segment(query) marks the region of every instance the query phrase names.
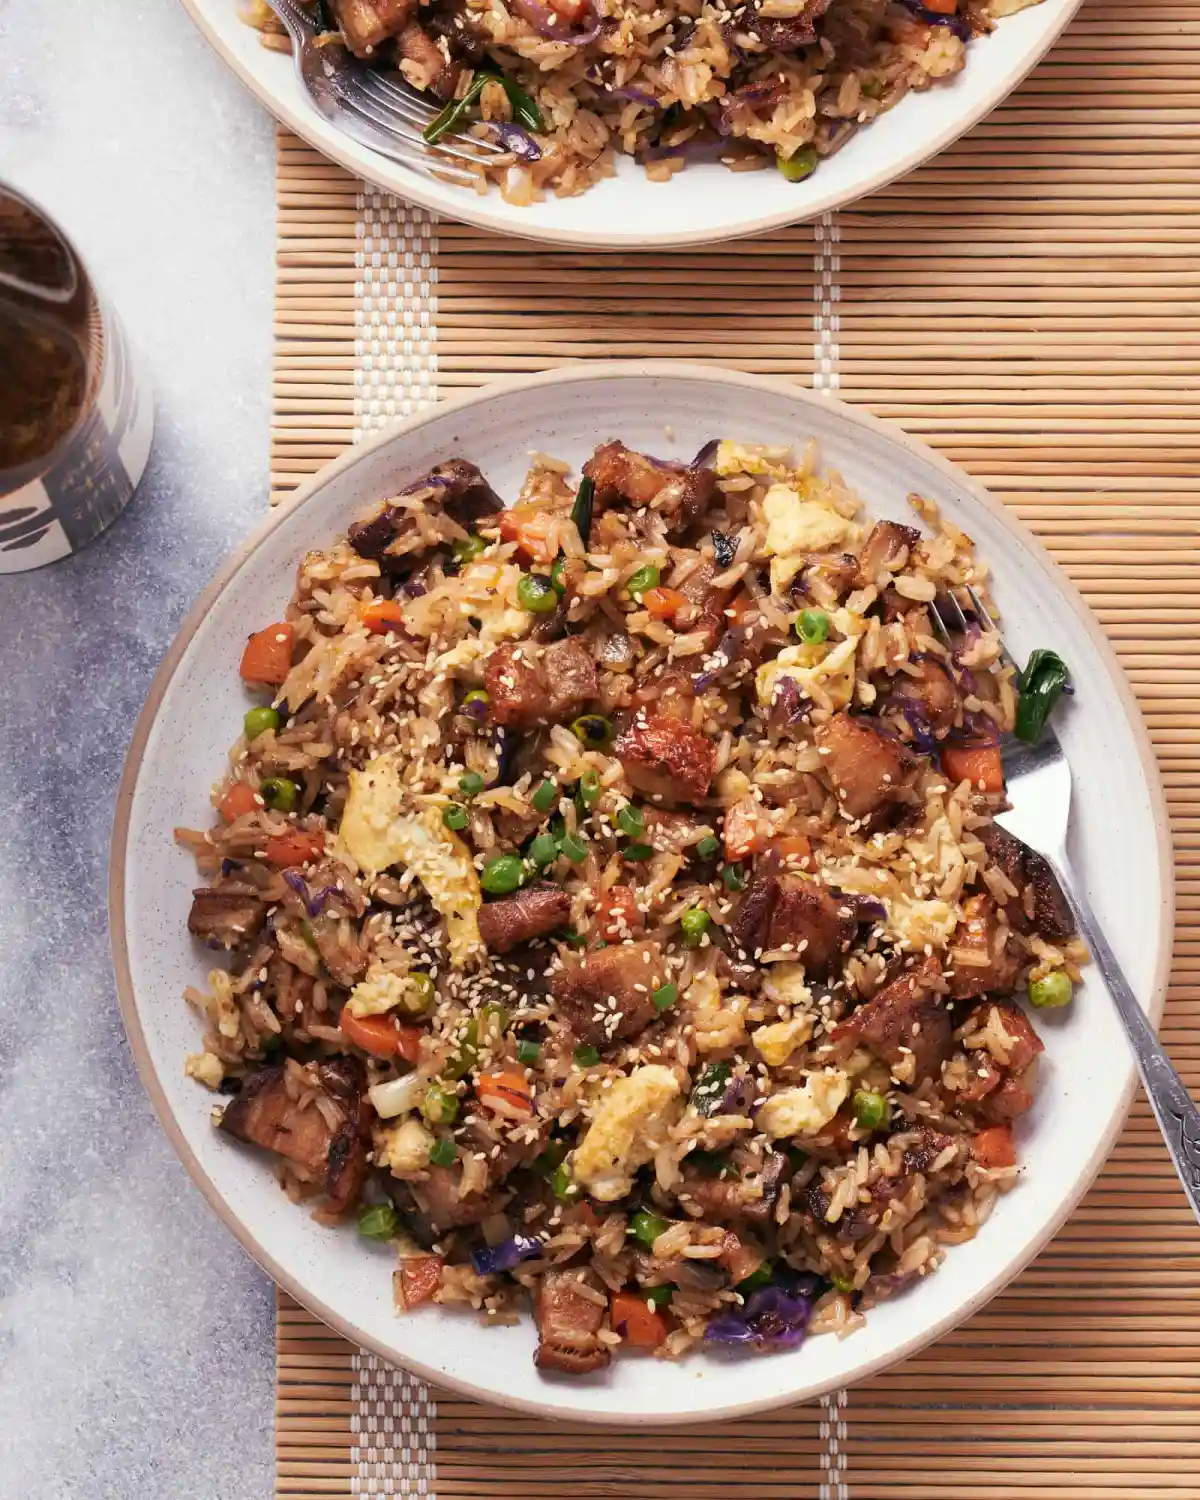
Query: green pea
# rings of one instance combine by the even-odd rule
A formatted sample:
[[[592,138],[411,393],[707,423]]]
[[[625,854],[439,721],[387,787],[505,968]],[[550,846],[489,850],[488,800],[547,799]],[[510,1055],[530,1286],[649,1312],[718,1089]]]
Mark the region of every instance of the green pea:
[[[1029,981],[1027,991],[1030,1004],[1037,1008],[1061,1008],[1070,1003],[1073,995],[1073,986],[1069,977],[1063,970],[1056,970],[1037,980]]]
[[[605,716],[598,714],[586,714],[578,718],[572,723],[571,728],[577,739],[587,748],[602,749],[611,744],[613,736],[613,726]]]
[[[540,574],[524,574],[517,585],[517,598],[521,606],[528,611],[535,613],[548,613],[557,607],[559,597],[550,578]]]
[[[696,947],[700,945],[711,924],[710,915],[701,908],[693,908],[684,912],[679,920],[684,943],[690,947]]]
[[[429,1088],[420,1105],[421,1113],[430,1124],[450,1124],[455,1120],[459,1112],[459,1102],[456,1095],[435,1085]]]
[[[389,1204],[380,1204],[367,1207],[360,1212],[357,1223],[358,1232],[365,1237],[385,1241],[395,1237],[399,1228],[398,1216],[393,1206]]]
[[[720,842],[715,836],[709,835],[700,840],[696,846],[696,854],[702,858],[709,858],[716,854],[720,847]]]
[[[403,1008],[412,1014],[421,1014],[428,1010],[434,1001],[436,992],[434,981],[428,973],[416,972],[408,975],[408,984],[404,992]]]
[[[664,1285],[645,1289],[643,1294],[648,1305],[656,1311],[668,1305],[672,1298],[674,1287],[669,1285]]]
[[[884,1094],[871,1090],[861,1089],[852,1094],[851,1109],[858,1126],[863,1129],[874,1131],[885,1125],[890,1117],[890,1106]]]
[[[569,1165],[564,1161],[558,1165],[550,1179],[550,1185],[555,1197],[561,1202],[566,1202],[578,1194],[578,1189],[573,1180]]]
[[[475,533],[471,533],[464,539],[456,539],[452,544],[452,551],[455,558],[462,564],[468,564],[485,551],[488,544]]]
[[[655,851],[652,846],[648,844],[635,842],[627,845],[623,851],[624,860],[638,862],[651,858]]]
[[[553,564],[550,575],[551,584],[560,598],[564,596],[566,591],[565,568],[565,558],[560,555]]]
[[[259,792],[266,806],[274,810],[287,813],[293,811],[297,805],[299,790],[296,783],[286,778],[267,778],[260,783]]]
[[[469,814],[466,808],[456,803],[450,803],[444,810],[442,816],[443,825],[453,831],[458,831],[466,827],[469,821]]]
[[[269,707],[254,707],[247,711],[244,717],[244,734],[247,740],[253,740],[265,732],[278,730],[282,722],[282,717],[276,709]]]
[[[449,1138],[439,1138],[429,1150],[429,1164],[440,1167],[450,1167],[457,1158],[457,1148],[453,1140]]]
[[[806,609],[801,611],[795,625],[796,633],[803,642],[812,645],[823,643],[828,637],[830,625],[829,615],[822,609]]]
[[[664,1011],[674,1004],[678,996],[678,987],[674,982],[670,982],[651,992],[651,1000],[654,1007],[659,1012]]]
[[[646,565],[639,569],[627,580],[626,589],[631,598],[639,599],[646,591],[657,586],[661,576],[660,571],[655,565]]]
[[[573,1055],[574,1060],[579,1066],[587,1068],[596,1065],[600,1060],[600,1053],[595,1046],[588,1045],[575,1048]]]
[[[554,781],[544,780],[535,790],[530,799],[532,807],[540,813],[546,813],[553,807],[558,797],[558,789]]]
[[[775,1266],[773,1260],[769,1257],[764,1259],[757,1268],[740,1282],[736,1285],[736,1290],[744,1295],[769,1284],[774,1273]]]
[[[633,838],[640,836],[644,830],[645,823],[642,811],[632,804],[626,804],[619,809],[617,816],[617,823],[622,832]]]
[[[746,875],[736,863],[724,867],[722,874],[723,883],[730,892],[738,892],[744,889],[746,884]]]
[[[670,1226],[667,1220],[644,1209],[640,1209],[630,1217],[627,1227],[628,1234],[649,1250],[655,1242]]]
[[[535,1041],[523,1040],[518,1043],[517,1050],[518,1061],[527,1065],[534,1064],[539,1060],[541,1052],[541,1045]]]
[[[525,871],[523,862],[519,856],[511,854],[500,854],[492,857],[482,871],[480,882],[483,890],[490,894],[505,895],[513,893],[524,883]]]
[[[589,850],[587,842],[576,833],[568,833],[562,840],[561,845],[562,853],[573,863],[580,863],[587,859]]]
[[[473,797],[479,794],[484,788],[486,784],[484,777],[478,772],[472,771],[466,773],[459,778],[458,785],[463,795],[467,797]]]
[[[527,858],[538,869],[543,869],[554,862],[560,852],[559,842],[550,832],[542,832],[535,836],[527,849]]]
[[[776,161],[778,170],[789,182],[800,182],[810,176],[817,166],[818,160],[816,149],[809,145],[801,147],[789,156],[777,152]]]
[[[599,774],[593,770],[583,772],[579,782],[579,796],[585,807],[590,808],[595,806],[599,798],[601,785]]]

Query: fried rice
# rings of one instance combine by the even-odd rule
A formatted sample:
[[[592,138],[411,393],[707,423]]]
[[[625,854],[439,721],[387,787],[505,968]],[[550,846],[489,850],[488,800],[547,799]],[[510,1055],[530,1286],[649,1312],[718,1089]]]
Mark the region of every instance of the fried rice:
[[[347,44],[358,56],[400,70],[409,83],[451,111],[443,125],[505,149],[476,162],[453,161],[474,176],[480,194],[495,184],[507,201],[523,207],[546,195],[575,195],[612,173],[619,154],[635,157],[654,180],[667,180],[690,160],[717,160],[736,171],[775,166],[791,180],[803,180],[855,133],[909,94],[949,80],[964,67],[969,46],[989,33],[998,20],[1038,0],[673,0],[331,0],[328,6],[312,2],[329,44]],[[269,45],[286,48],[289,42],[266,0],[252,0],[244,13]]]
[[[463,1304],[491,1322],[511,1322],[532,1297],[540,1368],[585,1374],[627,1346],[678,1357],[695,1344],[779,1350],[820,1331],[850,1332],[870,1306],[934,1270],[948,1246],[971,1237],[1018,1174],[1012,1122],[1033,1105],[1040,1040],[1016,992],[1067,998],[1086,956],[1049,866],[992,820],[1005,801],[999,742],[1018,704],[1013,670],[970,598],[989,599],[987,570],[964,533],[915,495],[911,525],[865,518],[858,497],[815,456],[725,439],[683,465],[605,442],[573,480],[565,464],[538,454],[511,509],[467,459],[451,458],[302,559],[287,611],[248,640],[240,673],[256,699],[214,794],[214,826],[176,832],[203,872],[188,927],[229,960],[187,997],[205,1020],[204,1049],[186,1061],[192,1077],[231,1098],[214,1117],[225,1135],[273,1153],[285,1188],[330,1221],[355,1214],[361,1233],[396,1244],[396,1305]],[[966,629],[948,636],[937,626],[950,596],[966,607]]]

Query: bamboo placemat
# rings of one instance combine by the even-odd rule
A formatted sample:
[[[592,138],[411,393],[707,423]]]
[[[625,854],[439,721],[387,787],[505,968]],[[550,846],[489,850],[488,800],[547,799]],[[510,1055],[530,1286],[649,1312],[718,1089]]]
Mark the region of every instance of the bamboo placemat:
[[[678,356],[793,377],[895,418],[973,472],[1031,525],[1084,591],[1116,647],[1142,704],[1166,782],[1177,856],[1179,922],[1164,1038],[1193,1086],[1200,1086],[1200,685],[1197,467],[1200,462],[1200,266],[1200,7],[1160,1],[1089,0],[1064,39],[1014,98],[968,138],[898,186],[824,222],[709,251],[617,256],[543,250],[403,209],[282,135],[279,150],[279,257],[273,484],[282,493],[379,422],[498,375],[595,357]],[[1146,1106],[1140,1099],[1108,1167],[1064,1232],[1013,1287],[962,1329],[892,1373],[827,1401],[709,1430],[627,1435],[518,1418],[434,1391],[349,1347],[284,1297],[278,1327],[278,1496],[353,1496],[645,1500],[648,1495],[852,1500],[1200,1500],[1200,1241]]]

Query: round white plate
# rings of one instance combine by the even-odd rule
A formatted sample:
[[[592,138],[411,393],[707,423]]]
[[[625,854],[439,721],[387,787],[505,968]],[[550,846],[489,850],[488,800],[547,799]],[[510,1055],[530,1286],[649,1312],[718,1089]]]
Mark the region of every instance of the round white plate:
[[[952,1327],[994,1295],[1054,1233],[1097,1172],[1125,1115],[1135,1073],[1108,995],[1090,974],[1069,1011],[1038,1016],[1047,1051],[1038,1103],[1018,1128],[1023,1177],[973,1242],[953,1249],[936,1274],[870,1314],[865,1328],[847,1339],[817,1338],[793,1353],[733,1361],[701,1354],[676,1365],[637,1357],[619,1358],[604,1376],[578,1381],[541,1378],[532,1367],[533,1324],[484,1331],[472,1317],[430,1307],[402,1317],[392,1308],[391,1255],[360,1240],[352,1226],[325,1229],[284,1197],[262,1155],[230,1143],[210,1126],[213,1097],[183,1074],[183,1056],[199,1047],[200,1027],[181,997],[185,985],[201,983],[212,961],[186,934],[194,863],[172,840],[173,825],[204,827],[212,820],[209,791],[239,730],[246,702],[236,669],[246,635],[280,614],[304,551],[324,546],[363,508],[454,454],[476,461],[502,495],[515,494],[532,450],[545,450],[579,465],[598,443],[614,437],[661,456],[689,458],[713,435],[796,445],[815,435],[825,464],[842,472],[874,514],[904,519],[910,491],[932,498],[975,538],[994,570],[1008,640],[1018,658],[1037,646],[1053,647],[1069,662],[1077,691],[1055,718],[1076,775],[1073,860],[1134,988],[1157,1020],[1165,987],[1173,904],[1170,849],[1161,790],[1146,734],[1113,654],[1074,588],[1021,525],[967,478],[890,424],[781,382],[678,364],[600,364],[491,386],[392,429],[331,465],[266,522],[206,588],[155,679],[131,747],[119,798],[111,871],[112,932],[121,1005],[140,1071],[172,1142],[210,1202],[252,1255],[296,1298],[353,1341],[467,1395],[548,1414],[623,1423],[674,1422],[730,1416],[816,1395],[881,1369]]]
[[[1000,22],[992,35],[970,44],[968,66],[950,82],[910,96],[872,127],[861,131],[805,183],[789,183],[776,171],[733,173],[717,164],[692,165],[665,184],[649,182],[640,166],[627,158],[619,159],[617,174],[577,198],[553,198],[526,208],[510,207],[495,191],[482,198],[469,189],[439,182],[384,158],[340,133],[316,111],[298,84],[290,56],[264,49],[256,32],[238,19],[238,0],[182,0],[187,9],[218,52],[277,118],[308,142],[356,174],[406,200],[452,218],[511,235],[594,249],[632,249],[711,243],[806,220],[859,199],[908,172],[958,138],[1006,97],[1050,47],[1077,9],[1081,0],[1046,0]],[[1020,152],[1012,142],[1013,172],[1020,173]]]

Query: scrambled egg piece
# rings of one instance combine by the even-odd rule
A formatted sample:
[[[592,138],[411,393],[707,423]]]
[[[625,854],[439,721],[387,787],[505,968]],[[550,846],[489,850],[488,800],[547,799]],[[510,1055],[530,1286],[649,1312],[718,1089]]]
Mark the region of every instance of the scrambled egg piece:
[[[413,983],[410,976],[385,969],[379,962],[373,960],[364,977],[351,991],[348,1005],[352,1015],[359,1017],[381,1014],[400,1006],[407,1009],[410,996],[413,990]]]
[[[719,983],[713,974],[703,973],[695,978],[685,992],[684,1006],[695,1029],[695,1038],[698,1051],[705,1052],[726,1049],[740,1045],[745,1040],[746,1028],[743,1011],[746,1002],[738,997],[729,997],[731,1003],[723,1005]]]
[[[600,1098],[587,1131],[573,1156],[570,1168],[576,1183],[599,1201],[616,1201],[632,1189],[634,1172],[651,1159],[665,1130],[680,1114],[680,1085],[674,1073],[663,1065],[651,1064],[637,1068],[629,1075],[618,1079]]]
[[[224,1079],[224,1070],[220,1059],[212,1053],[206,1051],[201,1053],[188,1055],[185,1060],[185,1075],[198,1081],[211,1090],[216,1090]]]
[[[943,900],[922,900],[900,897],[891,901],[886,930],[902,944],[915,950],[922,950],[928,946],[938,950],[947,947],[951,940],[959,920],[957,908]]]
[[[756,1120],[757,1127],[774,1139],[817,1133],[832,1120],[849,1093],[850,1083],[847,1074],[834,1068],[821,1073],[810,1075],[803,1086],[785,1090],[767,1099],[760,1108]]]
[[[498,641],[526,636],[531,626],[531,614],[511,603],[521,576],[521,570],[516,564],[482,561],[470,565],[459,574],[457,582],[461,600],[459,608],[463,616],[473,616],[481,621],[478,640],[483,648]]]
[[[759,702],[765,707],[771,706],[779,679],[791,676],[802,695],[811,697],[814,687],[824,692],[836,708],[846,707],[852,699],[855,677],[855,661],[858,638],[852,637],[835,644],[825,643],[814,645],[803,643],[784,648],[776,657],[759,668],[756,675],[756,689]]]
[[[793,485],[775,484],[769,488],[763,501],[763,512],[767,527],[765,545],[767,553],[772,556],[771,576],[773,592],[783,592],[802,566],[805,554],[824,552],[842,548],[857,535],[858,528],[832,507],[815,498],[805,498]]]
[[[789,472],[783,461],[785,450],[759,447],[752,447],[721,439],[714,462],[715,473],[722,477],[744,474],[760,476],[784,476]]]
[[[408,1173],[421,1171],[428,1166],[430,1151],[435,1143],[435,1137],[417,1118],[410,1116],[394,1127],[377,1130],[375,1134],[376,1145],[375,1156],[376,1162],[394,1173]]]
[[[811,991],[805,980],[805,972],[803,964],[795,962],[782,962],[771,966],[767,971],[763,986],[763,993],[774,1003],[807,1008],[812,1002]]]
[[[393,865],[401,864],[420,881],[438,912],[447,920],[451,963],[459,968],[482,947],[476,918],[481,899],[478,877],[466,845],[442,825],[440,808],[429,807],[418,816],[402,812],[403,791],[395,758],[385,755],[374,758],[361,772],[350,772],[348,795],[339,832],[345,847],[363,873],[371,878]]]
[[[752,1040],[757,1050],[770,1067],[782,1066],[795,1049],[809,1040],[814,1028],[813,1016],[802,1014],[788,1020],[758,1027],[752,1034]]]

